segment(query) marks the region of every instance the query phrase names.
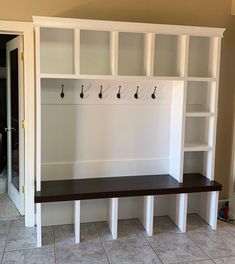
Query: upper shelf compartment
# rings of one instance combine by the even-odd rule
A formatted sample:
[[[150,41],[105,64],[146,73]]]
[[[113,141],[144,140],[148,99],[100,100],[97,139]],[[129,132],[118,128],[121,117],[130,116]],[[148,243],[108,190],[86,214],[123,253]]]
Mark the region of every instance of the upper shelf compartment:
[[[179,40],[180,36],[175,35],[171,35],[157,34],[155,37],[154,58],[154,64],[153,75],[156,76],[180,76],[180,55],[179,53],[181,52]]]
[[[80,33],[80,74],[85,75],[111,75],[110,58],[110,32],[106,31],[83,30],[81,30]]]
[[[217,67],[218,51],[217,53],[218,48],[216,40],[216,38],[211,37],[207,37],[191,36],[189,39],[189,48],[188,69],[188,76],[191,77],[217,77]]]
[[[40,31],[40,72],[43,74],[73,74],[74,72],[74,29],[65,29],[45,28],[41,28]]]
[[[118,49],[118,75],[135,76],[144,76],[145,74],[144,64],[145,52],[145,34],[141,33],[134,33],[120,32],[119,34]]]

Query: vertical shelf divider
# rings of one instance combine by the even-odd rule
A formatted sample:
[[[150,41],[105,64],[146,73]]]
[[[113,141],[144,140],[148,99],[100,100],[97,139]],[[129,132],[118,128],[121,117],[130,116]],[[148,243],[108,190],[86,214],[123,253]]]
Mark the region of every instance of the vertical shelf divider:
[[[213,191],[215,192],[209,192],[201,194],[201,201],[200,216],[210,225],[213,230],[216,230],[217,226],[217,220],[218,206],[219,192],[217,191]]]
[[[145,36],[145,56],[144,60],[145,66],[145,70],[146,76],[153,76],[154,57],[154,50],[155,38],[155,34],[153,33],[146,33]]]
[[[117,31],[112,31],[110,34],[110,59],[111,73],[113,76],[117,76],[118,74],[118,36],[119,36]]]
[[[169,215],[172,221],[178,226],[181,231],[182,232],[186,232],[187,218],[188,197],[188,194],[186,193],[182,193],[180,194],[172,195],[171,200],[170,213]]]
[[[77,199],[74,203],[74,227],[75,239],[75,243],[80,243],[80,201],[78,200]]]
[[[75,75],[79,75],[80,73],[80,63],[81,65],[80,58],[80,31],[79,29],[75,29],[74,32],[74,71]]]
[[[118,198],[110,198],[109,201],[109,219],[108,223],[111,233],[113,237],[113,239],[117,239],[118,222]]]
[[[143,217],[140,217],[140,220],[146,231],[149,237],[153,235],[153,227],[154,209],[154,196],[150,195],[146,196],[144,196],[143,201]]]

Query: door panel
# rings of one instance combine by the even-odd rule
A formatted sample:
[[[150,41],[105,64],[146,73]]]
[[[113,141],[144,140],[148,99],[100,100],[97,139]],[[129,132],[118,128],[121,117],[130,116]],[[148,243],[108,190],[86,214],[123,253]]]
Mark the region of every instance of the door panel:
[[[23,216],[24,212],[24,192],[23,188],[24,184],[24,130],[21,123],[24,118],[24,97],[23,74],[23,62],[22,58],[23,46],[23,36],[18,36],[12,40],[7,43],[7,52],[6,56],[7,60],[7,129],[6,127],[7,135],[7,139],[8,144],[7,151],[8,152],[7,156],[8,160],[7,164],[8,186],[8,193],[11,199],[19,211]]]

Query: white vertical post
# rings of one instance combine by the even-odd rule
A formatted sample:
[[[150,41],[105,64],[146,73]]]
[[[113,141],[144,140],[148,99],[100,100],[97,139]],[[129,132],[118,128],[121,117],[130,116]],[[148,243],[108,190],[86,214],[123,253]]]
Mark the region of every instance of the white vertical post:
[[[144,58],[145,64],[145,72],[146,76],[153,76],[154,72],[153,73],[154,63],[154,58],[155,34],[153,33],[146,33],[145,36],[145,60]]]
[[[118,32],[116,31],[114,31],[110,33],[110,56],[111,74],[114,76],[118,75]]]
[[[154,196],[144,196],[143,216],[143,220],[142,223],[148,235],[151,236],[153,235],[153,227],[154,209]]]
[[[201,195],[201,205],[200,216],[211,226],[213,230],[216,230],[217,226],[217,222],[218,206],[219,192],[217,191],[213,191],[215,192],[208,192],[203,194],[205,195]]]
[[[36,26],[35,30],[36,44],[36,94],[36,191],[41,191],[41,89],[40,68],[40,28]],[[36,206],[36,213],[37,235],[37,247],[41,247],[42,245],[42,234],[41,213],[41,203],[37,203]]]
[[[41,247],[42,245],[42,232],[41,217],[41,203],[37,203],[36,206],[36,216],[37,232],[37,247]]]
[[[180,194],[177,194],[171,198],[175,199],[171,201],[171,210],[170,217],[179,228],[181,231],[182,232],[186,232],[187,216],[188,197],[188,194],[184,193]]]
[[[80,201],[78,200],[77,199],[74,203],[74,225],[75,239],[75,243],[80,243]]]
[[[110,198],[109,201],[109,222],[108,222],[111,233],[112,233],[113,239],[117,239],[118,220],[118,198]]]
[[[75,75],[79,75],[80,73],[80,67],[81,63],[80,58],[80,31],[79,29],[75,29],[74,32],[74,73]]]

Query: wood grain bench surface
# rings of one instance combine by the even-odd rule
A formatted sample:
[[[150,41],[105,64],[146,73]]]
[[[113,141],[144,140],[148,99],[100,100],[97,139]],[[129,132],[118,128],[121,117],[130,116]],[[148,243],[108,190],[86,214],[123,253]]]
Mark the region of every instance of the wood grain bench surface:
[[[41,186],[41,191],[35,193],[35,203],[57,202],[62,201],[85,200],[92,199],[135,196],[156,195],[186,193],[205,192],[218,191],[222,190],[222,185],[215,181],[210,181],[204,176],[198,173],[194,173],[190,174],[184,174],[184,182],[180,183],[171,176],[167,174],[163,175],[152,175],[130,176],[81,179],[47,181],[42,181]]]

